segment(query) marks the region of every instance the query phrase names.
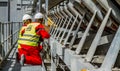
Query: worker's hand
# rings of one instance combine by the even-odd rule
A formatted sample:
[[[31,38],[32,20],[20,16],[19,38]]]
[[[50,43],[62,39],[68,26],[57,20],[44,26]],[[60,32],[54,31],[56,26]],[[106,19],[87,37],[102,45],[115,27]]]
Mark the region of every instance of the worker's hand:
[[[47,32],[49,32],[50,28],[50,27],[45,25],[44,23],[43,25],[44,27]]]

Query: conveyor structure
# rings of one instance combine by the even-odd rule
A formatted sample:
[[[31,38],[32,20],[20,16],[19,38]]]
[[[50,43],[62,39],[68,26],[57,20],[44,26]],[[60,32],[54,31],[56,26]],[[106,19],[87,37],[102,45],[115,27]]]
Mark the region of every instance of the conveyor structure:
[[[116,4],[111,0],[70,0],[68,1],[64,1],[57,5],[53,8],[49,10],[49,16],[53,22],[50,31],[51,37],[49,41],[49,44],[51,48],[51,67],[52,71],[59,71],[60,69],[63,71],[120,71],[120,51],[119,53],[120,47],[120,43],[119,38],[120,40],[119,15],[119,7],[114,5]]]

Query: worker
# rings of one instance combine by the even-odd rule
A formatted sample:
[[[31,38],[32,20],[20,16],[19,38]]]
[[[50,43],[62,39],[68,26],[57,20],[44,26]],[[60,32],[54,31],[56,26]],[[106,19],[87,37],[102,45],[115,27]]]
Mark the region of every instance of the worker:
[[[23,19],[22,17],[23,25],[20,30],[19,34],[19,38],[21,38],[22,37],[26,27],[27,27],[28,24],[32,22],[32,17],[28,14],[24,14]],[[16,54],[16,58],[17,62],[19,62],[21,54],[22,54],[21,48],[20,44],[18,44],[18,52]],[[19,42],[19,40],[17,41]]]
[[[42,65],[42,61],[41,57],[39,53],[41,51],[42,47],[40,45],[40,37],[42,39],[46,39],[44,38],[48,39],[50,36],[48,32],[47,32],[42,24],[43,20],[43,14],[39,13],[38,13],[35,15],[35,19],[39,21],[37,22],[35,22],[28,24],[22,37],[20,38],[19,39],[19,43],[22,49],[23,54],[21,56],[20,64],[23,65],[25,64],[23,63],[27,64],[36,65]]]
[[[42,24],[43,20],[43,14],[42,13],[38,13],[34,16],[35,22],[36,22],[40,23],[43,28],[44,26],[44,28],[48,33],[49,31],[49,27],[45,26],[45,24]]]
[[[19,37],[21,37],[23,34],[27,25],[32,22],[32,17],[30,15],[26,14],[25,14],[22,19],[23,23],[23,25],[19,33]]]

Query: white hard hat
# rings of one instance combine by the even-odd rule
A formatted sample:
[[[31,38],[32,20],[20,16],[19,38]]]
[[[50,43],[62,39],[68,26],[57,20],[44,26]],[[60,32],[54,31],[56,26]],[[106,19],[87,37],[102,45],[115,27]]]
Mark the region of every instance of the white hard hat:
[[[26,14],[25,14],[22,19],[23,20],[33,19],[32,18],[30,15]]]
[[[36,15],[35,13],[34,19],[38,19],[43,18],[43,14],[41,13],[37,13]]]

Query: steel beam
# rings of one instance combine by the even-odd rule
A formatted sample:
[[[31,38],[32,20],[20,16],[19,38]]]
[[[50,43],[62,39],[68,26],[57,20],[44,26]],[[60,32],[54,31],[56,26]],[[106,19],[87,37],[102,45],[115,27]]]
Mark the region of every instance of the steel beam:
[[[118,55],[120,48],[120,27],[119,27],[115,36],[111,44],[106,56],[101,66],[101,68],[102,68],[106,69],[111,70],[111,69],[114,65]]]
[[[93,56],[95,52],[100,39],[104,29],[106,25],[112,10],[111,8],[110,8],[104,19],[101,24],[100,28],[99,28],[97,33],[90,47],[85,59],[87,60],[85,61],[91,61]]]
[[[80,41],[76,50],[75,51],[76,54],[79,54],[80,53],[86,39],[88,33],[93,22],[95,18],[97,11],[98,10],[96,10],[93,15],[85,31]]]

